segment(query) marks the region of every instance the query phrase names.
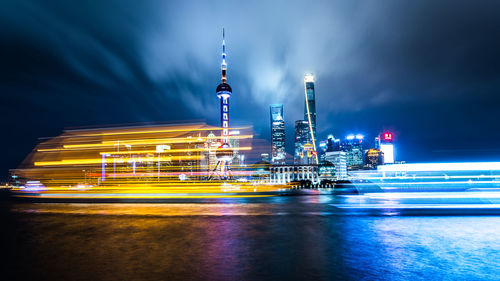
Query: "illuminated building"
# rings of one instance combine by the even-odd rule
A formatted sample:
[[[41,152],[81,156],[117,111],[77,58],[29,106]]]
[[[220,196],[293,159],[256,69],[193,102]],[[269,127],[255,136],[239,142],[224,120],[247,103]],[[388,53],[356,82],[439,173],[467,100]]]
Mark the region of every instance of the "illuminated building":
[[[360,168],[364,162],[364,158],[363,147],[362,147],[364,136],[360,134],[355,135],[351,134],[346,137],[340,144],[340,150],[346,152],[347,162],[347,167],[352,169],[356,168]]]
[[[285,152],[285,125],[283,111],[283,104],[274,104],[270,106],[271,137],[272,153],[272,164],[285,164],[286,157]]]
[[[327,151],[324,156],[325,162],[326,163],[335,166],[336,172],[335,176],[337,180],[343,180],[347,179],[347,153],[343,151]]]
[[[304,120],[308,122],[309,126],[310,140],[313,146],[315,157],[316,164],[318,164],[317,150],[316,139],[316,117],[315,94],[315,90],[314,85],[315,79],[312,74],[307,74],[304,78],[305,101],[304,114]]]
[[[384,154],[381,150],[377,149],[369,149],[365,154],[365,165],[371,168],[375,168],[379,165],[383,165],[384,163]]]
[[[382,134],[375,140],[377,140],[378,148],[383,152],[384,156],[384,164],[391,164],[395,162],[395,154],[393,141],[394,137],[392,133],[388,132],[386,132]]]
[[[316,150],[315,152],[312,144],[308,142],[302,148],[302,152],[300,156],[301,157],[301,161],[300,159],[301,164],[310,165],[315,164],[316,162]]]
[[[230,162],[233,157],[233,153],[229,150],[231,147],[229,141],[229,98],[231,97],[232,91],[230,85],[226,83],[227,79],[226,75],[227,70],[224,29],[223,32],[222,51],[221,74],[221,83],[218,85],[216,90],[218,98],[220,99],[220,107],[221,129],[222,129],[221,136],[221,149],[217,151],[217,156],[218,162],[217,167],[213,170],[222,178],[229,178],[230,176],[229,172]]]
[[[325,151],[326,153],[327,147],[328,142],[326,141],[320,141],[319,144],[317,154],[318,154],[318,158],[320,162],[320,165],[323,162]]]
[[[313,164],[309,165],[290,165],[270,166],[270,182],[274,184],[287,184],[293,182],[309,182],[314,185],[319,184],[322,180],[330,181],[347,180],[347,172],[345,162],[345,152],[334,152],[334,154],[340,154],[339,161],[333,160],[338,164],[318,165]],[[339,165],[343,160],[343,164]]]
[[[333,151],[339,151],[340,149],[340,139],[335,139],[333,135],[329,134],[327,138],[327,144],[326,151],[330,152]]]
[[[282,166],[270,166],[270,182],[274,184],[287,184],[291,182],[305,181],[309,181],[314,184],[316,184],[320,182],[318,170],[318,165],[284,165]]]
[[[295,145],[294,158],[294,164],[304,164],[302,161],[303,152],[304,146],[308,143],[310,143],[309,124],[307,121],[303,120],[297,120],[295,123],[295,142],[294,147]]]
[[[326,159],[325,160],[326,154],[326,152],[340,151],[340,141],[339,139],[335,139],[333,135],[332,134],[328,135],[328,136],[326,141],[322,141],[320,144],[321,149],[323,152],[320,157],[321,161],[319,162],[324,163],[325,163]],[[325,144],[322,146],[321,148],[321,144]]]

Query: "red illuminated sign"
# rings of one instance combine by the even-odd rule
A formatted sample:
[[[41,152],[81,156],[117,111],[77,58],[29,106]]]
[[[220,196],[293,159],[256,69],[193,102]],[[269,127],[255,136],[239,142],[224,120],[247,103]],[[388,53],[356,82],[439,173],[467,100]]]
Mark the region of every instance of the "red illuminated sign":
[[[392,133],[384,133],[383,136],[383,140],[386,141],[391,141],[393,140],[393,136]]]

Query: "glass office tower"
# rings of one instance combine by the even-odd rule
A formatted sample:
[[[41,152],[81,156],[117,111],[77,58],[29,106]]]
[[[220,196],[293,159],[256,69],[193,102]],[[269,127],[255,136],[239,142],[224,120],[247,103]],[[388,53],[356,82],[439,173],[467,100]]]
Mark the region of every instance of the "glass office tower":
[[[311,74],[307,74],[304,79],[305,87],[305,101],[304,116],[304,120],[309,122],[312,129],[312,133],[313,137],[310,139],[314,139],[316,141],[317,137],[316,136],[316,112],[315,99],[314,76]]]
[[[303,120],[297,120],[295,123],[295,143],[294,160],[294,164],[303,164],[302,158],[303,154],[304,146],[308,143],[310,144],[309,124],[307,121]]]
[[[285,124],[283,116],[283,104],[274,104],[270,106],[271,128],[271,137],[272,151],[271,164],[285,164]]]
[[[304,78],[305,99],[304,116],[304,120],[308,122],[309,124],[310,137],[311,143],[313,147],[313,151],[315,155],[315,162],[318,163],[317,150],[316,120],[315,92],[315,88],[314,85],[315,81],[315,77],[311,74],[306,74]]]

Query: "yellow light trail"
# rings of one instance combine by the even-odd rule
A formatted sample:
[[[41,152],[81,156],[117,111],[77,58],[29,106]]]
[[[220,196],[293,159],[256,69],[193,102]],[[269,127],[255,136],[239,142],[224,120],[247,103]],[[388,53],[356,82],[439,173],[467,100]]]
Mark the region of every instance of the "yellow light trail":
[[[175,199],[173,198],[183,199],[194,198],[192,199],[215,198],[232,198],[255,197],[266,197],[277,196],[275,195],[267,195],[263,194],[261,195],[184,195],[162,196],[118,196],[114,195],[102,196],[78,196],[73,198],[84,199]],[[43,196],[44,198],[65,199],[69,199],[73,196]],[[17,195],[18,197],[31,198],[40,198],[39,196],[23,195]]]
[[[96,164],[100,164],[104,161],[106,163],[119,163],[136,161],[137,162],[153,162],[164,161],[187,160],[198,160],[202,158],[199,156],[159,156],[161,157],[153,156],[155,157],[122,158],[112,158],[110,157],[102,159],[102,158],[77,159],[65,159],[57,161],[41,161],[33,163],[36,166],[44,166],[67,165],[79,165]]]
[[[208,131],[213,131],[222,130],[222,128],[218,127],[211,127],[207,128],[196,128],[174,129],[153,130],[139,131],[128,131],[114,132],[106,133],[86,134],[82,134],[79,136],[109,136],[116,135],[137,134],[143,134],[164,133],[186,132]],[[231,128],[231,130],[241,130],[248,129],[251,127],[242,127],[238,128]]]
[[[153,139],[149,139],[143,140],[145,139],[120,140],[120,144],[126,145],[137,144],[145,144],[170,143],[172,142],[177,143],[197,143],[204,142],[211,139],[215,139],[217,138],[205,137],[182,137],[178,138],[167,138]],[[253,135],[234,135],[229,137],[229,139],[242,139],[253,138]],[[119,140],[113,141],[102,141],[102,145],[116,145]]]
[[[126,140],[103,141],[100,143],[78,144],[69,144],[63,145],[63,148],[71,148],[106,147],[113,147],[118,144],[122,146],[129,145],[146,145],[165,144],[182,143],[186,144],[191,143],[200,143],[205,142],[210,139],[215,139],[217,138],[201,137],[200,138],[194,137],[183,137],[181,138],[166,138],[156,139],[142,140],[144,139]],[[234,135],[229,137],[231,139],[248,139],[253,138],[253,135]]]
[[[132,151],[134,150],[128,151],[110,151],[100,152],[101,155],[105,154],[124,155],[132,153],[130,154],[136,154],[153,153],[157,153],[157,151],[155,150],[144,150]],[[209,149],[207,148],[198,148],[194,149],[174,149],[166,150],[162,153],[173,153],[192,152],[199,152],[206,151]],[[252,150],[252,147],[240,147],[238,148],[217,148],[217,151],[225,151],[244,150]]]
[[[235,164],[231,166],[233,179],[227,180],[213,178],[216,165],[214,161],[215,151],[253,151],[247,140],[254,138],[250,131],[243,131],[239,134],[228,136],[232,140],[244,140],[234,148],[216,148],[216,143],[221,143],[218,136],[210,137],[206,136],[209,130],[216,132],[223,128],[202,126],[153,127],[121,130],[116,128],[96,130],[67,131],[62,135],[39,144],[25,165],[15,171],[21,180],[19,189],[13,191],[19,194],[38,197],[45,196],[59,196],[63,198],[170,198],[184,197],[189,198],[214,198],[233,197],[249,196],[243,193],[270,192],[285,190],[287,186],[267,183],[261,175],[256,173],[255,168],[263,166]],[[162,152],[156,150],[154,145],[165,145]],[[211,146],[204,147],[207,140]]]

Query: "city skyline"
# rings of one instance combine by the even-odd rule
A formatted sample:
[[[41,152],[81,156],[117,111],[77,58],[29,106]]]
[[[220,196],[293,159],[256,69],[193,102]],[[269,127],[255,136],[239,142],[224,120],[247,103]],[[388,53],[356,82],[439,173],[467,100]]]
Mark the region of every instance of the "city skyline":
[[[118,3],[43,5],[36,2],[4,3],[0,13],[4,29],[0,34],[4,43],[1,47],[7,58],[1,69],[2,127],[17,138],[2,138],[2,146],[10,149],[2,164],[0,177],[6,177],[7,169],[16,167],[41,136],[57,136],[65,127],[191,119],[205,119],[211,124],[217,124],[218,103],[213,96],[213,86],[218,80],[219,31],[223,27],[230,31],[232,87],[239,93],[232,101],[232,108],[238,108],[230,118],[236,122],[251,122],[262,136],[270,139],[267,113],[269,103],[284,103],[286,134],[292,137],[294,122],[303,116],[303,74],[311,72],[316,74],[318,140],[326,139],[327,133],[342,137],[352,132],[361,132],[371,139],[383,131],[393,131],[398,144],[398,157],[410,161],[484,160],[499,158],[500,136],[495,129],[499,62],[496,52],[500,45],[496,35],[500,25],[494,12],[499,4],[489,2],[479,5],[445,2],[424,4],[389,2],[385,5],[333,2],[306,6],[316,14],[315,20],[300,19],[295,25],[292,20],[306,7],[299,2],[291,2],[281,16],[250,24],[248,19],[257,14],[266,6],[270,14],[282,7],[278,4],[257,3],[245,10],[230,4],[219,7],[229,19],[217,19],[218,10],[206,5],[189,3],[178,4],[176,11],[185,11],[172,18],[169,5],[155,2],[138,6],[132,2],[120,3],[118,12],[110,14],[117,7]],[[473,147],[466,136],[484,131],[490,137],[475,139]],[[435,21],[433,14],[448,13],[446,21]],[[293,152],[293,137],[287,139],[287,152]],[[79,10],[85,10],[92,20],[77,15]],[[488,31],[477,37],[474,31],[479,29]],[[204,24],[207,19],[216,19],[210,25]],[[182,13],[193,13],[196,17],[189,17]]]
[[[489,280],[499,279],[500,262],[493,258],[500,248],[498,236],[500,215],[500,133],[498,122],[500,99],[500,1],[485,0],[471,1],[444,0],[400,1],[333,0],[179,1],[160,0],[54,1],[24,0],[0,2],[0,115],[2,158],[0,165],[0,215],[3,219],[0,247],[5,258],[0,267],[5,280]]]

